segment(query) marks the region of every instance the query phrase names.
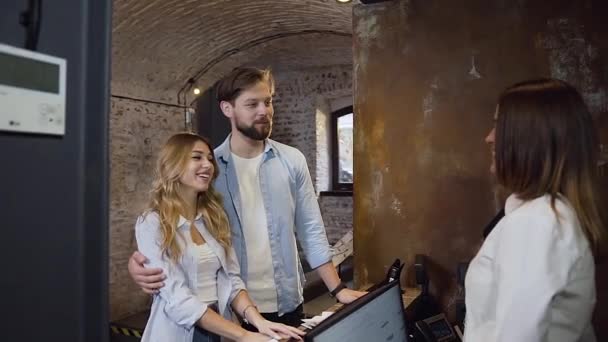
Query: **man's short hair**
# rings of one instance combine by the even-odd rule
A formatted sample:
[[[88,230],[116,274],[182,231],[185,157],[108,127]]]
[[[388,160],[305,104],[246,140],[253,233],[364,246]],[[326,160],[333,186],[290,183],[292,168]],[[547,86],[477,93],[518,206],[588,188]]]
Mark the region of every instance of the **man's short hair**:
[[[227,101],[233,104],[236,98],[245,90],[255,85],[260,82],[266,82],[270,89],[271,94],[274,94],[274,80],[272,75],[270,69],[261,69],[250,67],[237,67],[219,81],[217,87],[217,98],[218,102]]]

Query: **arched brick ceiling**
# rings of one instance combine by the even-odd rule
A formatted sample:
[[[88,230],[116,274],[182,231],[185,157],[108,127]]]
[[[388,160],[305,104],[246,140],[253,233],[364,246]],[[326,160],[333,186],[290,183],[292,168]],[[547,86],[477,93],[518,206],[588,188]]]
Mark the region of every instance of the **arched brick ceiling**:
[[[290,70],[321,66],[352,63],[352,22],[352,5],[339,4],[333,0],[115,0],[113,22],[113,94],[163,101],[176,102],[177,91],[192,77],[196,77],[200,86],[207,87],[232,68],[241,65],[269,66],[276,70]]]

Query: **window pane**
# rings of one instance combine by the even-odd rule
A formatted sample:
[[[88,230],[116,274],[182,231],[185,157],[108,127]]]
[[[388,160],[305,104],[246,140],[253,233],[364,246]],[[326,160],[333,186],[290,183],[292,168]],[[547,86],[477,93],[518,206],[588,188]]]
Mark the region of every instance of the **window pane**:
[[[338,179],[340,183],[353,183],[353,114],[351,113],[342,116],[338,118],[338,131],[339,175]]]

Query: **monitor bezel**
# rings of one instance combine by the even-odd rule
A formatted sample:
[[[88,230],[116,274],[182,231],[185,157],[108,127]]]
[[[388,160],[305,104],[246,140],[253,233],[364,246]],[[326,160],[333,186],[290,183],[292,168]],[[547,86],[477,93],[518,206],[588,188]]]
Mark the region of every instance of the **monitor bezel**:
[[[406,321],[405,309],[403,305],[403,299],[399,280],[397,279],[379,287],[349,304],[343,306],[312,329],[305,334],[305,342],[314,342],[313,339],[323,332],[347,317],[353,312],[357,310],[394,287],[398,287],[399,288],[401,304],[401,315],[404,322]],[[407,330],[406,335],[407,337]]]

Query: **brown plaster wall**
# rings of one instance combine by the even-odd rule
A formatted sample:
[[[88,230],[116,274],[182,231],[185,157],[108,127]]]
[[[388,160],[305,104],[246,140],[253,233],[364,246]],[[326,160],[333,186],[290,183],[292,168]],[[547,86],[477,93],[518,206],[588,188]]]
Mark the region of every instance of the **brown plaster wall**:
[[[454,273],[457,262],[472,259],[481,241],[481,230],[502,205],[489,172],[490,154],[483,140],[492,124],[492,115],[497,97],[506,86],[525,79],[552,76],[571,82],[580,89],[596,118],[608,116],[608,28],[596,14],[606,12],[606,3],[601,1],[555,1],[550,4],[539,0],[520,1],[444,0],[410,1],[403,0],[370,5],[356,5],[353,11],[355,131],[355,184],[354,211],[356,283],[360,284],[379,281],[394,258],[400,257],[410,268],[415,254],[422,253],[430,256],[432,290],[441,296],[445,308],[454,296]],[[600,300],[606,296],[607,289],[598,287]],[[600,303],[597,316],[607,317]],[[413,283],[411,272],[405,273],[406,282]],[[598,274],[607,268],[599,265]]]

